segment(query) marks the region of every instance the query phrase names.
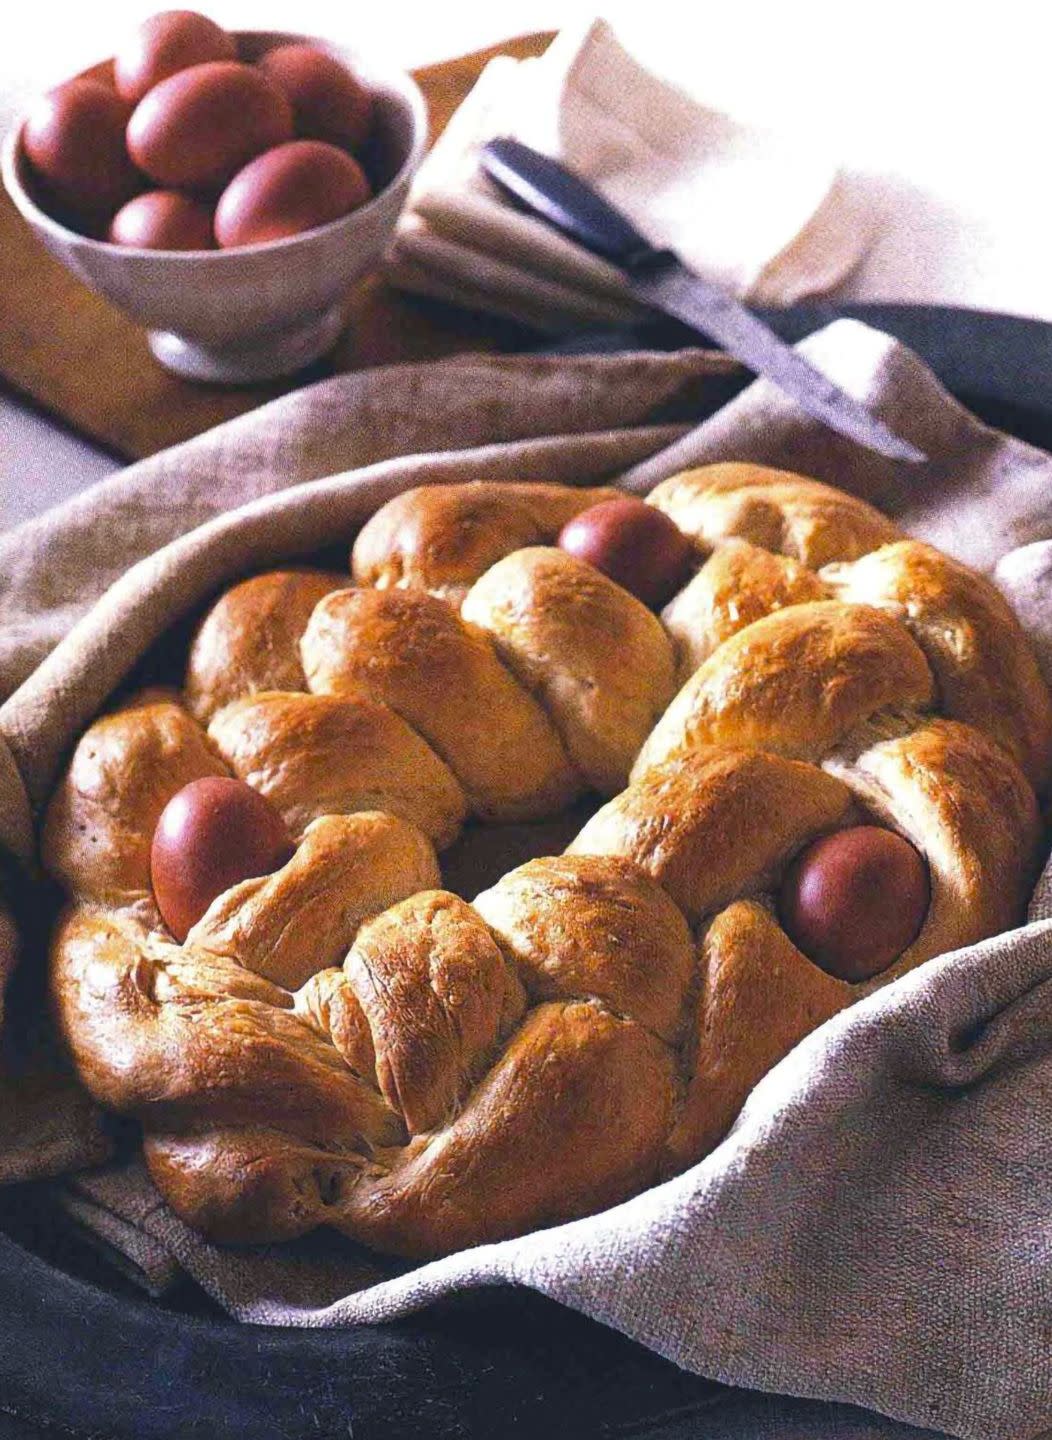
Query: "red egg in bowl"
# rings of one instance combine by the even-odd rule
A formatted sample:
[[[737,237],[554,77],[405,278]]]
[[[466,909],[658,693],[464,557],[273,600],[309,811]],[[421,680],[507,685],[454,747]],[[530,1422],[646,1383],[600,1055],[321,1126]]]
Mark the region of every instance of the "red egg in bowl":
[[[114,77],[117,93],[130,104],[136,104],[157,84],[184,69],[207,62],[237,60],[237,47],[235,39],[207,16],[188,10],[166,10],[149,17],[126,37],[114,57]]]
[[[265,54],[258,67],[285,95],[292,108],[296,133],[299,138],[321,140],[357,153],[366,142],[372,127],[374,106],[372,94],[351,69],[326,50],[312,45],[279,46]]]
[[[220,247],[229,248],[266,243],[299,235],[349,214],[372,198],[371,186],[360,164],[349,153],[325,142],[300,139],[263,152],[237,173],[223,192],[216,207],[215,236]]]
[[[110,223],[107,237],[111,243],[132,247],[160,250],[202,250],[215,248],[212,206],[175,190],[150,190],[136,196],[121,208]]]
[[[91,231],[104,216],[128,200],[144,183],[126,149],[125,131],[132,108],[101,80],[79,76],[40,96],[31,107],[22,130],[22,149],[26,160],[45,195],[71,222]]]

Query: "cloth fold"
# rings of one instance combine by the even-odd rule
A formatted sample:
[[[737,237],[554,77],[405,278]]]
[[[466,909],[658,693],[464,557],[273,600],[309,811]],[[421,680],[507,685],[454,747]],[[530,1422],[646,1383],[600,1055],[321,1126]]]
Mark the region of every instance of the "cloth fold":
[[[923,967],[818,1029],[758,1085],[728,1138],[700,1166],[601,1215],[400,1272],[332,1237],[317,1234],[301,1247],[226,1250],[207,1244],[161,1204],[137,1161],[76,1177],[70,1208],[87,1224],[156,1278],[173,1258],[235,1317],[260,1324],[341,1325],[393,1319],[452,1291],[499,1283],[528,1285],[639,1340],[688,1369],[736,1385],[864,1406],[908,1424],[978,1440],[1030,1440],[1052,1424],[1052,1254],[1047,1239],[1052,1192],[1052,879],[1046,871],[1024,927]],[[633,474],[640,489],[693,455],[709,460],[753,455],[809,470],[878,501],[910,529],[994,573],[1033,631],[1050,675],[1052,608],[1040,591],[1052,557],[1052,458],[983,427],[949,398],[917,358],[882,334],[842,321],[806,343],[809,356],[932,455],[932,466],[905,474],[828,433],[759,381],[693,433],[679,423],[677,407],[715,374],[705,355],[596,357],[570,360],[483,360],[331,380],[133,469],[14,537],[0,602],[38,666],[0,709],[0,727],[35,805],[45,796],[68,743],[157,636],[232,576],[277,559],[340,545],[381,501],[412,484],[491,476],[589,481]],[[27,651],[9,645],[8,674],[27,666]],[[56,648],[57,615],[80,617]],[[430,433],[436,454],[411,453]],[[18,840],[0,814],[4,843]],[[167,507],[152,503],[162,483]]]
[[[382,1281],[336,1241],[320,1256],[316,1237],[295,1247],[236,1252],[204,1243],[159,1202],[141,1168],[122,1176],[112,1202],[238,1319],[260,1324],[345,1325],[396,1319],[456,1291],[504,1282],[529,1285],[712,1379],[760,1390],[849,1401],[902,1420],[978,1440],[1033,1440],[1052,1422],[1052,1352],[1045,1342],[1052,1291],[1052,1258],[1047,1247],[1048,1119],[1052,1112],[1052,919],[1044,917],[1013,933],[930,964],[836,1018],[799,1045],[753,1092],[731,1134],[713,1154],[685,1174],[601,1215],[502,1244],[483,1246]],[[1046,876],[1035,912],[1052,913],[1052,881]]]
[[[676,250],[692,268],[757,304],[787,305],[831,290],[861,257],[871,238],[871,218],[840,171],[824,135],[787,125],[775,132],[737,121],[678,89],[633,58],[604,19],[561,33],[543,57],[518,61],[503,55],[491,61],[419,170],[386,260],[387,278],[400,287],[521,321],[543,331],[555,332],[584,324],[627,323],[646,312],[628,293],[621,272],[514,206],[479,172],[479,150],[490,138],[507,134],[567,163],[624,211],[653,242]],[[667,43],[675,44],[676,26],[671,25]]]

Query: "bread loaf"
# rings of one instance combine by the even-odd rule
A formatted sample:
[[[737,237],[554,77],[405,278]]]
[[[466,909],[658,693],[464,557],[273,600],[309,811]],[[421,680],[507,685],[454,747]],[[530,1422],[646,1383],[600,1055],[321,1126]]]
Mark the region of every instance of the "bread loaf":
[[[63,1032],[84,1083],[105,1105],[140,1118],[153,1179],[179,1215],[221,1240],[281,1240],[327,1224],[381,1251],[422,1258],[591,1213],[697,1161],[721,1140],[754,1083],[817,1024],[925,960],[1018,922],[1041,847],[1037,802],[1052,765],[1052,705],[1029,646],[1005,600],[987,580],[901,532],[865,503],[803,476],[726,463],[674,476],[647,497],[691,542],[693,571],[659,616],[598,568],[554,543],[564,525],[618,492],[543,485],[454,485],[411,491],[384,507],[356,537],[348,574],[295,570],[252,577],[220,595],[197,629],[181,691],[147,691],[97,719],[80,741],[47,810],[42,855],[70,897],[52,946],[52,988]],[[150,840],[165,805],[189,782],[219,774],[248,783],[276,808],[293,844],[291,860],[218,893],[180,944],[164,926],[151,883]],[[464,826],[545,818],[590,792],[603,801],[564,854],[531,859],[470,900],[442,888],[440,857]],[[879,889],[889,829],[919,856],[902,949],[884,956],[880,931],[898,898]],[[801,912],[820,927],[853,926],[854,952],[880,956],[874,974],[799,949]],[[822,838],[858,829],[859,843],[838,850],[865,873],[824,870]]]

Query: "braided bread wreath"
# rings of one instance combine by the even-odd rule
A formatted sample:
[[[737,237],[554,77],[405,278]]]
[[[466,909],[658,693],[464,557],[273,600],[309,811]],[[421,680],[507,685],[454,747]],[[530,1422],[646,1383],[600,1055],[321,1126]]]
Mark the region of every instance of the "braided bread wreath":
[[[144,691],[96,721],[79,742],[45,816],[44,861],[72,897],[53,940],[52,987],[61,1026],[83,1081],[101,1103],[140,1119],[150,1174],[177,1214],[218,1240],[271,1241],[329,1225],[382,1252],[424,1258],[596,1211],[696,1162],[725,1134],[752,1085],[808,1032],[853,1001],[931,957],[1010,927],[1020,919],[1040,844],[1037,801],[1052,755],[1052,708],[1033,656],[1008,604],[987,580],[899,530],[869,505],[809,478],[730,463],[678,474],[648,496],[688,539],[694,574],[658,615],[590,562],[551,543],[572,519],[618,491],[488,483],[412,490],[383,507],[356,537],[350,577],[299,568],[260,575],[228,588],[204,617],[190,648],[183,691]],[[923,858],[920,911],[909,877],[876,894],[874,923],[848,937],[845,966],[816,963],[787,934],[786,879],[828,837],[856,836],[864,826]],[[466,822],[510,822],[557,814],[587,790],[607,798],[562,855],[529,860],[469,903],[442,887],[437,857]],[[254,805],[211,849],[212,903],[159,905],[157,822],[184,786],[213,776],[247,781]],[[288,837],[247,880],[235,868],[239,845],[272,846],[273,832]],[[850,885],[842,855],[823,883]]]

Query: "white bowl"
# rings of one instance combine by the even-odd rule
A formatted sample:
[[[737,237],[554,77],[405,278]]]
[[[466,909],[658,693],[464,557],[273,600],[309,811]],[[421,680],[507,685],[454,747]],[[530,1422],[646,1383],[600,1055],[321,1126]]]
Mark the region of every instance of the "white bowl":
[[[276,45],[310,42],[346,63],[375,91],[376,117],[367,165],[380,187],[372,200],[347,216],[286,240],[222,251],[160,251],[118,246],[78,234],[46,213],[35,200],[29,168],[21,146],[22,120],[5,137],[0,165],[6,190],[45,246],[78,277],[133,320],[147,327],[151,352],[166,368],[188,378],[218,382],[251,382],[293,373],[330,349],[345,326],[345,298],[353,281],[376,264],[393,230],[426,145],[427,113],[422,93],[407,73],[377,64],[367,56],[313,37],[284,32],[236,32],[240,58],[252,62]]]

